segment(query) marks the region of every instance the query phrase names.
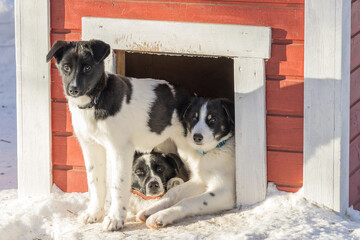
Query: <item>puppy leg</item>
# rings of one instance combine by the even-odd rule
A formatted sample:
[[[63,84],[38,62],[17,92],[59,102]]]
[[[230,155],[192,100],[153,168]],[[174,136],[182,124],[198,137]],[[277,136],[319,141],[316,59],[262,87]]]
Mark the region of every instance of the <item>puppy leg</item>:
[[[134,148],[131,144],[126,144],[126,146],[121,148],[112,148],[107,151],[108,156],[107,157],[111,164],[111,187],[110,191],[111,195],[111,206],[108,214],[105,218],[103,222],[103,229],[108,231],[112,231],[119,230],[123,227],[126,217],[127,207],[130,197],[131,183],[132,165],[134,152]]]
[[[104,206],[106,194],[106,181],[105,177],[106,165],[106,156],[104,148],[102,146],[90,141],[83,141],[79,139],[82,149],[86,167],[88,187],[89,188],[90,200],[87,211],[82,215],[83,223],[93,223],[99,221],[101,221],[104,215]]]
[[[202,193],[206,190],[205,185],[201,180],[197,179],[191,179],[189,181],[170,189],[162,198],[150,207],[137,213],[137,215],[136,219],[143,222],[151,215],[159,211],[169,207],[185,198],[196,195]]]
[[[175,205],[169,208],[156,213],[152,215],[147,219],[146,224],[149,228],[156,228],[162,227],[189,216],[207,214],[214,213],[223,210],[232,209],[235,205],[235,198],[234,194],[229,190],[218,189],[213,191],[207,191],[200,195],[185,199],[179,202]]]

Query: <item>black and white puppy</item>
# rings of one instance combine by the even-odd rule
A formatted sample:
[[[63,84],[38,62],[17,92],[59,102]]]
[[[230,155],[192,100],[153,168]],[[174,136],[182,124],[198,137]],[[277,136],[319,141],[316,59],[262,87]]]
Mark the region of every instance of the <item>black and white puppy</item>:
[[[111,205],[108,213],[103,222],[104,230],[118,230],[122,228],[125,220],[131,187],[132,166],[135,149],[145,152],[149,152],[155,147],[170,137],[182,136],[183,129],[179,117],[183,112],[191,96],[184,90],[173,86],[165,81],[150,79],[134,79],[112,74],[104,73],[104,59],[110,54],[110,45],[98,40],[73,42],[58,41],[53,45],[46,58],[48,62],[54,57],[56,61],[56,65],[62,77],[64,89],[71,114],[74,131],[81,146],[85,162],[90,196],[89,206],[83,217],[84,223],[93,223],[102,220],[105,214],[104,207],[106,192],[106,161],[110,164],[111,181],[110,185]]]
[[[130,214],[135,215],[139,211],[148,207],[163,196],[165,192],[174,187],[188,181],[189,177],[188,171],[186,169],[184,164],[178,156],[172,153],[168,154],[153,152],[149,153],[141,153],[137,152],[134,157],[134,160],[132,176],[132,193],[129,204],[128,219]]]
[[[137,219],[141,221],[146,221],[147,227],[156,228],[167,225],[188,216],[213,213],[235,207],[235,153],[234,126],[234,106],[232,102],[222,99],[216,99],[210,100],[202,98],[195,98],[184,113],[183,120],[187,146],[181,145],[178,149],[180,156],[188,161],[188,165],[191,169],[192,175],[189,181],[170,190],[157,202],[153,206],[141,211],[137,215]]]

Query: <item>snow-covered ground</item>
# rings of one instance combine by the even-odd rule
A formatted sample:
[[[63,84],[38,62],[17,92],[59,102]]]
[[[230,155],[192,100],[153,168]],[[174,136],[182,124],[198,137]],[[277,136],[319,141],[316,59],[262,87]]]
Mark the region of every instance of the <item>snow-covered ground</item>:
[[[13,2],[0,0],[0,190],[5,189],[17,188],[17,171],[16,148],[16,96],[15,63],[14,31]]]
[[[78,220],[78,216],[85,210],[88,202],[88,193],[63,193],[55,187],[53,192],[50,196],[17,200],[16,134],[15,67],[13,0],[0,0],[0,157],[0,240],[31,239],[87,239],[197,239],[337,239],[360,239],[360,213],[349,208],[349,216],[341,217],[326,208],[322,208],[309,203],[303,199],[302,190],[295,194],[280,192],[271,184],[269,186],[267,199],[263,202],[256,205],[215,215],[189,218],[171,226],[158,230],[147,229],[144,223],[127,222],[122,232],[102,232],[101,223],[84,225]]]

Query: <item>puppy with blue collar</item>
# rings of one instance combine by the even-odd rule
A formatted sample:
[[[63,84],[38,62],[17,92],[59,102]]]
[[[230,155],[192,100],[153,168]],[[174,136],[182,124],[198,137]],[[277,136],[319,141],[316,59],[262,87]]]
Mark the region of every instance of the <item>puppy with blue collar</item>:
[[[182,119],[184,130],[185,142],[177,141],[178,151],[181,158],[186,160],[191,170],[191,179],[185,183],[169,190],[162,198],[149,208],[141,211],[137,214],[137,220],[142,221],[146,221],[146,225],[151,228],[157,228],[162,227],[189,216],[208,214],[230,209],[235,207],[235,164],[234,115],[234,103],[225,99],[207,99],[198,97],[193,99],[183,114]]]

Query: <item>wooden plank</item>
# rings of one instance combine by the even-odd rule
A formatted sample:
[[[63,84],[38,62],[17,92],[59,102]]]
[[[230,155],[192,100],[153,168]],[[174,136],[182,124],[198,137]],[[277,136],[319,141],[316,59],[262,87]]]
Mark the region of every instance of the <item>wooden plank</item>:
[[[349,192],[350,193],[349,200],[349,207],[360,200],[360,169],[359,169],[350,177],[350,181]]]
[[[300,186],[295,187],[289,186],[284,186],[278,185],[276,186],[278,190],[282,191],[291,192],[295,193],[296,192],[302,187]]]
[[[116,73],[121,75],[125,76],[125,51],[116,51],[117,63],[117,68]]]
[[[349,159],[350,159],[349,166],[349,172],[350,176],[358,169],[360,168],[360,136],[356,137],[350,144]]]
[[[266,120],[267,132],[267,145],[268,149],[275,150],[281,150],[303,152],[303,118],[299,117],[275,116],[267,116]]]
[[[360,67],[353,72],[351,74],[350,91],[350,104],[351,106],[355,104],[356,102],[360,100]]]
[[[351,36],[353,36],[357,33],[360,32],[360,1],[356,1],[352,3],[351,12]]]
[[[303,154],[301,153],[286,152],[268,151],[267,154],[267,177],[269,182],[274,182],[275,184],[284,186],[301,187],[303,182]]]
[[[37,196],[50,193],[52,183],[51,166],[51,147],[50,104],[50,64],[45,63],[45,58],[50,46],[50,39],[49,35],[50,29],[50,1],[15,1],[15,30],[16,58],[17,112],[18,176],[18,194],[19,198],[31,196]]]
[[[267,113],[270,114],[293,115],[298,116],[303,116],[304,89],[304,85],[303,81],[295,80],[287,80],[277,81],[267,80],[266,83],[266,105]]]
[[[269,26],[273,28],[273,38],[280,39],[295,39],[304,40],[304,10],[301,8],[283,8],[242,5],[238,6],[235,4],[230,5],[208,4],[159,3],[143,2],[136,2],[105,1],[69,0],[63,5],[63,1],[51,0],[51,16],[52,28],[59,29],[81,29],[81,17],[85,16],[92,17],[124,18],[131,19],[141,19],[171,21],[192,22],[233,24],[263,26]]]
[[[75,136],[53,136],[53,144],[52,142],[53,150],[52,154],[53,156],[53,164],[59,165],[78,166],[84,166],[84,162],[81,149],[79,144]]]
[[[83,40],[96,39],[101,39],[111,45],[112,49],[162,53],[170,53],[200,55],[225,56],[230,56],[234,57],[238,56],[247,57],[270,58],[270,52],[269,45],[271,41],[271,29],[267,27],[254,27],[237,25],[190,23],[171,22],[163,21],[137,20],[102,18],[92,18],[84,17],[82,21],[82,36]]]
[[[64,89],[61,76],[60,76],[59,72],[56,67],[51,67],[51,98],[54,99],[61,99],[65,100],[66,99],[64,91]]]
[[[356,104],[351,107],[350,112],[350,140],[354,139],[356,136],[360,134],[360,102],[357,102]]]
[[[67,103],[61,102],[52,102],[52,130],[53,134],[59,134],[68,135],[72,134],[73,130],[70,111],[69,111]]]
[[[67,192],[86,192],[88,191],[86,179],[86,173],[85,171],[73,170],[64,170],[54,169],[53,172],[54,180],[54,184],[56,184],[62,191]]]
[[[347,0],[305,0],[305,37],[304,98],[304,195],[306,199],[328,207],[341,214],[345,214],[349,203],[349,137],[350,81],[350,20],[351,2]]]
[[[266,114],[265,97],[265,66],[263,59],[258,59],[234,58],[235,106],[235,118],[237,123],[235,136],[236,138],[236,182],[237,204],[239,206],[245,204],[253,204],[265,199],[267,182],[266,171],[266,129],[265,118]]]
[[[354,69],[360,66],[360,34],[356,34],[351,40],[351,71],[356,70]],[[359,24],[360,26],[360,23]]]
[[[272,44],[272,56],[266,64],[266,75],[281,75],[300,76],[304,75],[304,44]]]
[[[54,30],[51,34],[51,45],[53,45],[56,41],[60,40],[67,41],[77,41],[81,40],[81,32],[77,30],[63,30],[63,32],[54,32]]]

